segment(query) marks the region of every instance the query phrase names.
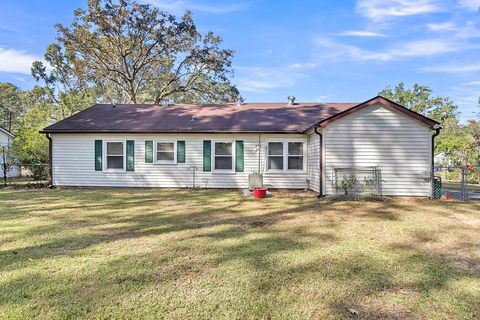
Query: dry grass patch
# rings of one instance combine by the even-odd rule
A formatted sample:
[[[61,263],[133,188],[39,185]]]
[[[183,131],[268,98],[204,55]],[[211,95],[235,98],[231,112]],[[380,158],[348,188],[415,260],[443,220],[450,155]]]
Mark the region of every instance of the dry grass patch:
[[[274,197],[259,201],[243,198],[238,191],[199,191],[148,189],[61,189],[57,190],[0,190],[0,317],[9,319],[112,318],[279,318],[379,318],[466,319],[480,317],[480,203],[438,202],[425,200],[397,199],[382,201],[341,201],[319,200],[311,193],[276,193]],[[351,315],[349,309],[357,310],[359,315]]]

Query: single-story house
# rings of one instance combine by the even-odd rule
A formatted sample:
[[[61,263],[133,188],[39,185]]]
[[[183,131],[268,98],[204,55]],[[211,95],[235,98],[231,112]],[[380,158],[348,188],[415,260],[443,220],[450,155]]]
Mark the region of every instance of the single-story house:
[[[294,98],[284,103],[237,103],[198,105],[177,104],[167,105],[98,104],[43,129],[50,141],[51,185],[56,186],[174,187],[192,187],[194,170],[196,184],[208,188],[246,188],[249,184],[249,173],[263,173],[263,184],[269,188],[311,189],[322,195],[332,195],[353,181],[345,178],[347,173],[365,170],[373,172],[381,195],[406,196],[432,196],[433,138],[439,131],[439,123],[382,97],[378,96],[362,103],[294,103]],[[365,177],[354,180],[360,184],[368,182],[370,178]]]
[[[15,137],[13,133],[6,129],[0,126],[0,178],[3,178],[4,174],[4,168],[3,163],[4,159],[3,154],[4,150],[3,147],[7,147],[7,148],[11,145],[13,137],[14,138]],[[20,167],[18,164],[14,164],[14,165],[7,169],[7,177],[18,177],[20,174]],[[9,152],[9,150],[5,150],[5,152]],[[9,157],[11,156],[10,154]]]

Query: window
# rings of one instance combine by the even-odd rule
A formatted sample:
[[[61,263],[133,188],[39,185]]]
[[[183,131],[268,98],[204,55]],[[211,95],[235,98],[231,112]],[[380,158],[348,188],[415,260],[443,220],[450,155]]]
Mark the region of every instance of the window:
[[[106,170],[124,170],[125,166],[125,146],[124,142],[118,141],[106,141]]]
[[[283,158],[284,150],[284,146],[283,142],[269,142],[268,145],[268,170],[283,170],[284,168],[283,164],[284,162],[284,156]]]
[[[227,142],[221,141],[223,142],[214,142],[213,162],[214,166],[214,171],[226,171],[233,172],[234,168],[233,161],[234,156],[233,153],[233,142]]]
[[[304,159],[303,150],[303,143],[301,142],[288,142],[288,170],[303,170],[303,157]]]
[[[267,171],[280,171],[292,170],[304,171],[304,166],[305,154],[304,141],[291,141],[286,140],[282,141],[272,141],[268,142],[267,163]]]
[[[156,162],[159,163],[176,163],[176,145],[175,141],[157,141],[156,144]]]

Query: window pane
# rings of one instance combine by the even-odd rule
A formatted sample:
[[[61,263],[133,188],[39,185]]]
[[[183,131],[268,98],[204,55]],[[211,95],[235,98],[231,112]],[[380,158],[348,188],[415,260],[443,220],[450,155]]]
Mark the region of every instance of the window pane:
[[[268,147],[268,154],[271,155],[283,155],[283,143],[281,142],[269,142]]]
[[[216,142],[215,145],[215,155],[232,155],[232,143],[228,142]]]
[[[273,156],[269,156],[268,159],[268,169],[276,169],[283,170],[283,157]]]
[[[157,143],[157,152],[174,152],[174,143],[172,142],[159,142],[161,143]]]
[[[288,157],[288,169],[299,170],[303,170],[303,157],[297,156],[293,157]]]
[[[174,161],[174,152],[157,152],[157,161]]]
[[[215,169],[226,170],[232,170],[233,166],[232,162],[232,157],[220,156],[216,156],[215,159]]]
[[[123,169],[123,156],[107,156],[107,169]]]
[[[288,145],[288,154],[291,155],[303,155],[303,143],[301,142],[289,142]]]
[[[123,142],[107,142],[107,155],[123,155]]]

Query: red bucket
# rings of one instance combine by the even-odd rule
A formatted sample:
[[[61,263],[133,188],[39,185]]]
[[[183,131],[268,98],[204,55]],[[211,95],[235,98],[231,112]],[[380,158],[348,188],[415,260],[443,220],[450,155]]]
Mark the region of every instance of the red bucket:
[[[265,188],[254,188],[253,191],[254,198],[258,199],[261,198],[266,198],[267,189]]]

